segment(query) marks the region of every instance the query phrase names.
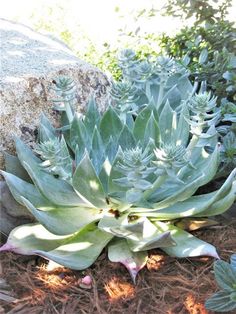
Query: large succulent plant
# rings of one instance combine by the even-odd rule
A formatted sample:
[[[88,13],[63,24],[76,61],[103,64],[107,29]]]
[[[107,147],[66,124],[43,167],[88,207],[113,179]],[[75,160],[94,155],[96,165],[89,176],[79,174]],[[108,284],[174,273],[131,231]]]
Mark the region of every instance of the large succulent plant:
[[[217,173],[219,162],[219,149],[217,143],[217,134],[212,128],[218,112],[212,113],[215,99],[206,93],[195,94],[191,91],[170,104],[164,88],[160,88],[157,97],[145,97],[149,101],[142,110],[135,113],[114,108],[110,105],[103,115],[99,113],[94,100],[90,101],[84,116],[75,113],[70,102],[73,97],[73,83],[65,78],[56,81],[56,91],[61,98],[58,102],[60,110],[64,111],[62,118],[63,124],[60,129],[55,129],[46,117],[42,116],[39,132],[39,144],[34,154],[22,141],[16,140],[17,157],[9,159],[20,163],[21,170],[16,174],[8,161],[6,172],[1,171],[15,199],[29,210],[38,222],[18,227],[12,231],[6,244],[1,247],[0,251],[10,250],[22,254],[36,254],[72,269],[85,269],[93,263],[104,248],[108,245],[108,256],[111,261],[123,263],[128,269],[133,279],[147,261],[147,250],[154,248],[160,248],[169,255],[179,257],[206,255],[218,258],[218,254],[213,246],[197,238],[187,231],[209,223],[208,218],[222,213],[232,205],[235,199],[236,188],[235,171],[232,172],[219,190],[201,195],[194,195],[198,188],[211,181]],[[205,149],[206,140],[210,138],[213,151]],[[181,75],[172,86],[172,92],[182,79]],[[167,72],[172,73],[169,62]],[[180,83],[178,90],[178,96],[182,87]],[[186,86],[190,89],[189,81]]]

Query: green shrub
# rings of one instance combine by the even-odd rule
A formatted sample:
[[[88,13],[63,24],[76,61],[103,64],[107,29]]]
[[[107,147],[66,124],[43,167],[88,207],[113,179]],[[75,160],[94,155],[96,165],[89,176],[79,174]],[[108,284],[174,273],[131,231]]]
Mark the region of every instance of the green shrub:
[[[219,21],[213,24],[200,25],[182,29],[175,37],[171,37],[163,35],[161,39],[161,45],[164,51],[171,56],[180,60],[185,57],[185,59],[188,58],[187,67],[191,72],[192,80],[203,81],[207,81],[208,85],[208,89],[212,91],[218,98],[219,104],[223,98],[227,98],[230,102],[235,100],[236,82],[236,58],[235,54],[236,40],[236,30],[233,25],[234,24],[227,21]]]

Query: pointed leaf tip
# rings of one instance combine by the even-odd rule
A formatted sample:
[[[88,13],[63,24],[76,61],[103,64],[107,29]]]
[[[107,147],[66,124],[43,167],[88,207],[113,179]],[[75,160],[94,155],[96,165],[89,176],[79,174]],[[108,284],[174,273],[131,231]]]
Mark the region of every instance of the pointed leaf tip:
[[[136,281],[136,277],[139,271],[146,265],[148,256],[146,251],[138,252],[133,252],[130,250],[128,245],[125,239],[121,239],[117,238],[113,241],[112,241],[108,248],[108,256],[110,261],[115,262],[120,262],[126,267],[130,274],[134,285]]]
[[[7,251],[12,251],[15,249],[8,243],[6,243],[0,247],[0,252]]]

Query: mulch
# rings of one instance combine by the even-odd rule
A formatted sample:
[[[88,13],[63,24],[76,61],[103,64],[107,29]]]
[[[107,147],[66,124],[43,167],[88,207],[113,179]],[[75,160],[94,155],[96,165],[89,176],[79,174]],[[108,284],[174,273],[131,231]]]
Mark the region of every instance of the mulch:
[[[92,266],[84,271],[74,271],[64,268],[58,268],[50,271],[47,267],[47,261],[41,258],[33,256],[22,256],[11,253],[2,253],[0,265],[0,297],[5,294],[4,300],[0,301],[0,313],[15,314],[81,314],[93,313],[104,314],[119,314],[123,313],[134,314],[160,314],[164,313],[171,314],[200,314],[211,313],[204,308],[204,301],[217,290],[213,272],[213,258],[207,257],[178,259],[167,256],[161,250],[151,250],[147,265],[138,275],[136,285],[133,284],[127,271],[121,264],[109,262],[105,251]],[[216,226],[194,232],[196,236],[216,246],[221,258],[228,261],[231,254],[236,253],[236,220],[223,220]],[[86,287],[81,284],[82,278],[87,275],[92,277],[92,287]]]

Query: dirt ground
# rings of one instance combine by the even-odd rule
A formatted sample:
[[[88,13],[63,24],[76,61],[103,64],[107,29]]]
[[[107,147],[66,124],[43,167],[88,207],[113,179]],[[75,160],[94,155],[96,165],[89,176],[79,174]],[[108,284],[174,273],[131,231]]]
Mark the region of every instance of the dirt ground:
[[[178,259],[166,256],[160,250],[151,250],[149,254],[148,265],[137,275],[137,282],[134,286],[127,271],[121,264],[108,262],[105,251],[93,266],[84,271],[73,271],[63,268],[52,271],[47,270],[47,262],[41,258],[22,256],[10,253],[2,253],[0,257],[0,313],[16,314],[75,314],[100,313],[119,314],[123,313],[136,314],[156,313],[179,314],[203,314],[212,312],[206,311],[203,305],[205,301],[217,288],[212,270],[213,259],[207,257],[183,259]],[[219,225],[195,232],[196,236],[215,245],[221,258],[227,261],[230,255],[236,252],[236,220],[223,220]],[[81,286],[81,279],[87,275],[91,276],[92,284],[90,288]]]

